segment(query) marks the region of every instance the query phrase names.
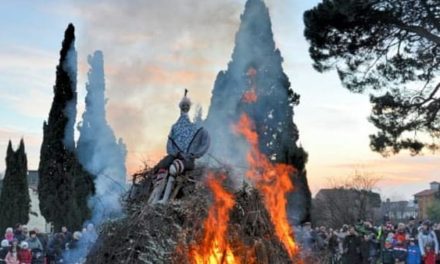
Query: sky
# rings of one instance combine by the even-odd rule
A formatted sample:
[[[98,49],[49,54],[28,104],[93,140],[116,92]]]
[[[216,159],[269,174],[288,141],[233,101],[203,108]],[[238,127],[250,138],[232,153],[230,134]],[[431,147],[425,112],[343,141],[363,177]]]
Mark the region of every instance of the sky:
[[[231,56],[240,16],[246,0],[174,0],[158,1],[152,0],[62,1],[10,1],[0,0],[0,160],[0,172],[4,172],[5,166],[4,160],[8,139],[12,140],[15,148],[22,136],[26,144],[29,170],[38,168],[43,123],[47,118],[52,100],[56,66],[65,28],[71,22],[76,26],[76,46],[78,53],[78,122],[84,108],[85,86],[88,71],[87,56],[98,49],[103,51],[106,75],[107,117],[117,136],[123,138],[128,148],[127,165],[129,172],[133,173],[141,168],[145,162],[152,164],[165,153],[165,145],[169,128],[178,119],[179,111],[177,105],[183,94],[184,88],[188,88],[193,102],[202,106],[206,115],[209,105],[211,93],[217,73],[226,68]],[[302,13],[317,4],[319,0],[265,0],[270,12],[275,41],[284,59],[283,67],[291,82],[294,90],[301,95],[301,104],[294,109],[294,120],[300,130],[300,143],[310,155],[307,167],[309,185],[314,195],[320,188],[329,187],[329,179],[338,181],[352,174],[356,169],[382,178],[377,187],[384,199],[412,199],[413,194],[429,187],[429,182],[439,179],[438,156],[428,152],[414,158],[405,153],[386,158],[370,150],[368,135],[375,132],[375,128],[367,121],[371,108],[367,94],[354,94],[342,87],[335,71],[322,74],[315,71],[308,53],[308,44],[303,35]]]

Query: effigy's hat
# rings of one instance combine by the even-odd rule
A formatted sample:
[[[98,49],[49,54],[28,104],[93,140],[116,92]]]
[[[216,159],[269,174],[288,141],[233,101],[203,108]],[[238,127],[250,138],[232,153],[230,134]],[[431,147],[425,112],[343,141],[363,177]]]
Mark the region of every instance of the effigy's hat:
[[[192,105],[190,104],[192,104],[190,99],[187,96],[188,91],[189,90],[185,89],[184,97],[182,99],[179,104],[179,108],[183,109],[182,108],[182,106],[186,104],[190,106]]]

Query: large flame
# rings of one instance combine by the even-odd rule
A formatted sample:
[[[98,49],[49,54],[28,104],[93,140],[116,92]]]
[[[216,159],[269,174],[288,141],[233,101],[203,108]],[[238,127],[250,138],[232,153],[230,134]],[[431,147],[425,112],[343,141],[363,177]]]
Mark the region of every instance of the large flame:
[[[273,164],[264,154],[259,151],[258,142],[258,135],[253,128],[254,124],[246,114],[243,113],[238,123],[234,126],[234,130],[245,137],[249,143],[251,148],[247,155],[247,159],[249,164],[249,168],[246,173],[246,177],[250,179],[258,190],[260,190],[263,195],[264,202],[275,228],[276,235],[284,245],[291,258],[297,255],[298,251],[298,246],[294,240],[292,227],[289,225],[286,210],[287,203],[286,194],[293,190],[293,185],[290,179],[290,175],[295,171],[295,167],[285,164]]]
[[[207,181],[207,185],[211,190],[214,196],[214,201],[209,210],[208,215],[203,225],[204,229],[203,238],[199,244],[191,247],[189,253],[193,263],[200,264],[235,264],[239,263],[238,259],[234,256],[227,239],[227,231],[230,211],[235,204],[234,196],[223,188],[221,181],[222,177],[209,173]]]

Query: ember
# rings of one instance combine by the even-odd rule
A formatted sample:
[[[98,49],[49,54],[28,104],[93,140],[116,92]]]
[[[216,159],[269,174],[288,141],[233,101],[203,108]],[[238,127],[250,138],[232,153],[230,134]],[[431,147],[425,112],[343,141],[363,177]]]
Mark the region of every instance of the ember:
[[[242,99],[243,102],[248,103],[254,103],[257,101],[256,82],[256,77],[257,71],[254,67],[250,67],[247,72],[247,76],[249,77],[250,85],[250,89],[244,92]]]

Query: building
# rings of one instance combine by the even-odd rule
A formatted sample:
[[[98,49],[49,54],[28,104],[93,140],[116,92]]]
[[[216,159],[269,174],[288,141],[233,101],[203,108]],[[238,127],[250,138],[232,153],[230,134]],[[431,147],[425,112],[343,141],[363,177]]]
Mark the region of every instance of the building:
[[[411,217],[417,218],[418,216],[418,210],[419,212],[418,205],[413,201],[390,201],[390,199],[388,199],[384,202],[382,202],[381,208],[382,214],[383,216],[387,216],[390,220],[397,221],[405,221],[409,219]]]
[[[27,179],[28,183],[28,187],[34,190],[37,190],[38,188],[39,177],[38,174],[38,170],[29,170],[28,172]]]
[[[361,220],[368,220],[375,222],[379,220],[380,215],[381,199],[380,194],[372,191],[350,189],[338,188],[334,188],[330,189],[322,189],[317,193],[312,201],[312,213],[313,225],[318,226],[322,225],[335,228],[339,228],[344,224],[354,224]]]
[[[426,219],[427,217],[427,210],[430,205],[431,205],[435,198],[436,194],[440,193],[440,183],[435,181],[430,183],[430,188],[422,191],[415,194],[414,195],[415,200],[418,205],[419,211],[418,215],[420,219]]]

